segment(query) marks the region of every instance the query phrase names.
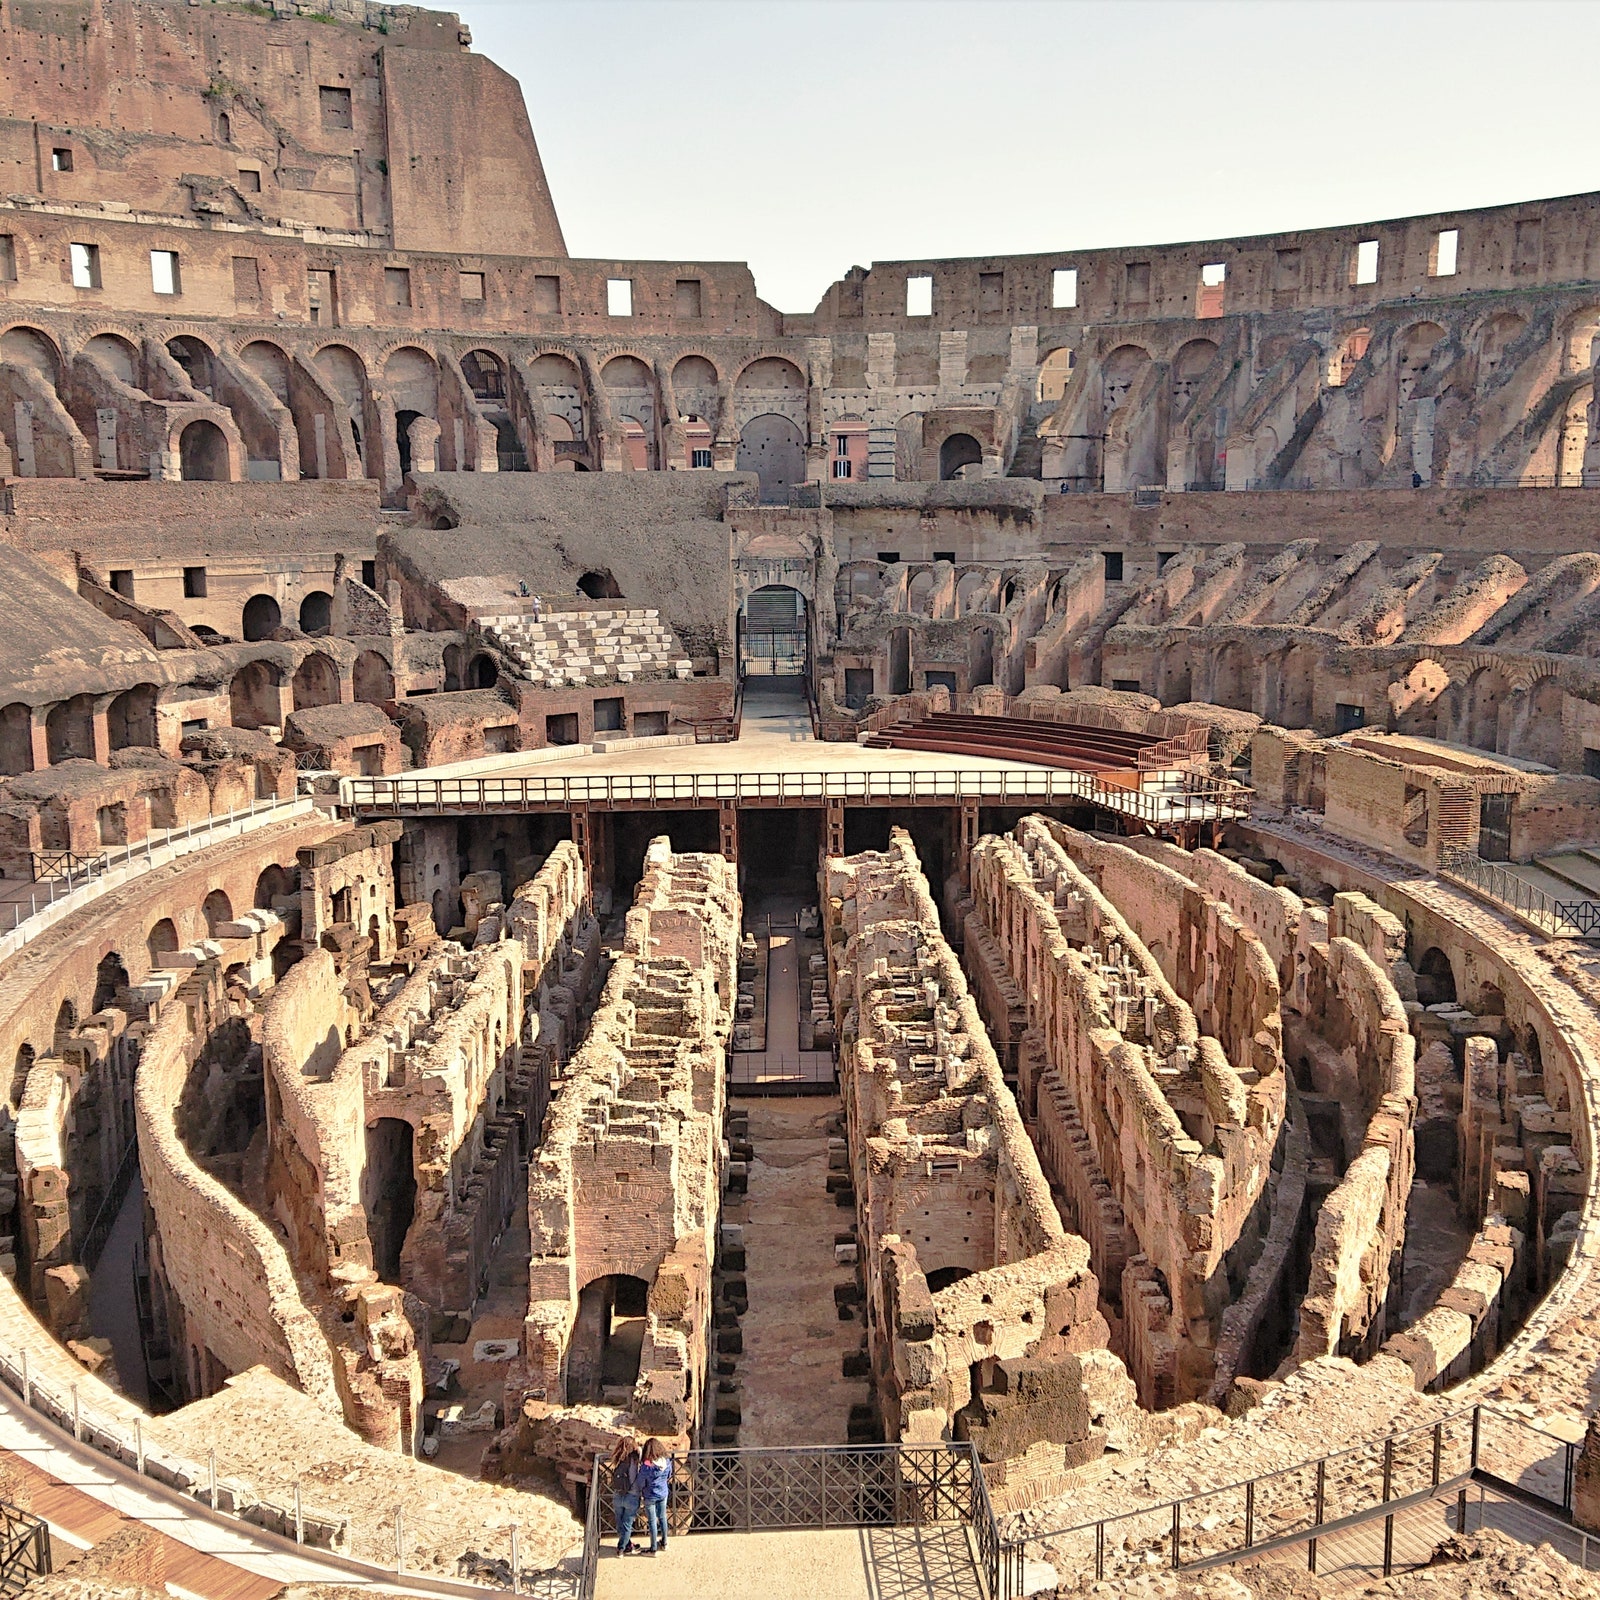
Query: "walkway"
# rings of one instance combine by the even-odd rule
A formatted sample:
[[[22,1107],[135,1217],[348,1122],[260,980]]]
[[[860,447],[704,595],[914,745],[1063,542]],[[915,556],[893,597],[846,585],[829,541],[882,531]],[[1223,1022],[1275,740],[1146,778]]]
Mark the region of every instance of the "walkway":
[[[747,679],[741,710],[741,744],[749,742],[802,743],[815,741],[802,679]]]
[[[117,1378],[115,1387],[140,1406],[148,1406],[148,1386],[137,1316],[134,1283],[135,1250],[142,1242],[144,1193],[141,1174],[136,1168],[127,1192],[90,1279],[91,1332],[110,1341]]]
[[[749,1115],[749,1136],[754,1148],[743,1220],[749,1306],[741,1322],[743,1349],[738,1371],[743,1383],[740,1447],[846,1444],[850,1407],[871,1399],[868,1381],[842,1377],[844,1355],[861,1349],[863,1328],[858,1307],[852,1320],[840,1322],[832,1293],[835,1285],[853,1282],[853,1267],[835,1262],[835,1235],[848,1231],[854,1210],[839,1207],[826,1189],[829,1127],[842,1111],[837,1096],[741,1100]]]
[[[664,1555],[618,1559],[610,1546],[602,1554],[596,1570],[596,1600],[631,1600],[645,1592],[654,1600],[772,1600],[975,1600],[984,1590],[964,1525],[940,1525],[923,1528],[883,1528],[691,1534],[672,1538]]]

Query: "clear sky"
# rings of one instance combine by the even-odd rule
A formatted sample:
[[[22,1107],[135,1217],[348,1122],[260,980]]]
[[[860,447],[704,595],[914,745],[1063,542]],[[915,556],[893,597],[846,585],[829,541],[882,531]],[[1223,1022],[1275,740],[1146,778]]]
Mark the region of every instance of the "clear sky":
[[[1600,189],[1600,166],[1588,90],[1600,52],[1600,5],[1590,0],[464,0],[431,0],[464,16],[476,47],[520,78],[570,252],[576,256],[749,261],[762,297],[786,311],[811,311],[830,282],[858,262],[1170,242],[1372,220]]]

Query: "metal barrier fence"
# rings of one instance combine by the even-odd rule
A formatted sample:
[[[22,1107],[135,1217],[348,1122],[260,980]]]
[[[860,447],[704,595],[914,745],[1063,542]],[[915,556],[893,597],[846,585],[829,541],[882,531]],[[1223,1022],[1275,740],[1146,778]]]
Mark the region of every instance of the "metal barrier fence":
[[[138,1166],[137,1138],[131,1138],[124,1150],[110,1184],[85,1232],[79,1247],[79,1257],[84,1267],[92,1271],[96,1266],[131,1185],[132,1177]]]
[[[310,811],[313,803],[299,796],[289,799],[273,798],[222,814],[214,814],[158,835],[149,835],[139,843],[89,857],[65,851],[32,858],[35,881],[45,893],[31,892],[26,904],[19,899],[4,907],[11,915],[6,931],[11,932],[50,906],[119,868],[142,862],[153,865],[155,854],[200,839],[266,814]]]
[[[983,1561],[991,1600],[1006,1600],[1021,1590],[1008,1585],[1001,1564],[1005,1551],[993,1516],[976,1451],[972,1444],[936,1443],[689,1451],[674,1462],[667,1523],[673,1534],[958,1524],[972,1528]],[[596,1456],[591,1473],[580,1600],[592,1600],[600,1544],[617,1529],[605,1470]]]
[[[50,1529],[45,1521],[0,1500],[0,1594],[17,1595],[34,1579],[51,1575],[53,1557]]]
[[[831,1050],[792,1053],[753,1051],[730,1051],[728,1059],[727,1085],[730,1093],[750,1097],[833,1093],[837,1086],[837,1066]]]
[[[1451,845],[1440,850],[1440,869],[1443,874],[1530,921],[1552,937],[1591,939],[1600,937],[1600,902],[1582,897],[1561,901],[1498,863],[1484,861],[1476,855]]]

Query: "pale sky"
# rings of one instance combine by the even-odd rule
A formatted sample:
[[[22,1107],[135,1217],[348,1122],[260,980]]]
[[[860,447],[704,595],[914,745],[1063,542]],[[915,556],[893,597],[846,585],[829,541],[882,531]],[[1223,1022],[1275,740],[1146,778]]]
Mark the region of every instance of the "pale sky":
[[[1590,0],[464,0],[431,0],[461,13],[479,49],[520,79],[570,252],[575,256],[750,262],[761,296],[784,311],[809,311],[853,263],[1161,243],[1367,221],[1600,189],[1587,87],[1600,54],[1600,5]]]

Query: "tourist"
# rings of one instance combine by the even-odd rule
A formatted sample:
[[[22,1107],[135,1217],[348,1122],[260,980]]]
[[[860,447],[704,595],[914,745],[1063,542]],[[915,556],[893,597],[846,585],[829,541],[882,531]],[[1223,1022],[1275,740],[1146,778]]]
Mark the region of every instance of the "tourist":
[[[655,1555],[658,1549],[664,1551],[667,1537],[666,1509],[673,1468],[673,1459],[660,1439],[650,1437],[644,1445],[642,1463],[638,1476],[639,1497],[643,1503],[650,1543],[648,1554]]]
[[[637,1441],[626,1436],[619,1440],[610,1457],[611,1487],[618,1539],[617,1554],[622,1557],[632,1552],[632,1534],[640,1509],[641,1452]],[[655,1547],[652,1532],[652,1554]]]

